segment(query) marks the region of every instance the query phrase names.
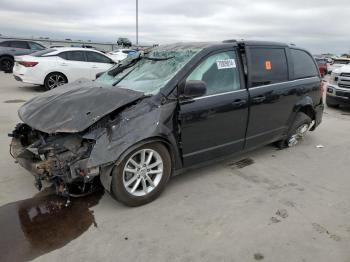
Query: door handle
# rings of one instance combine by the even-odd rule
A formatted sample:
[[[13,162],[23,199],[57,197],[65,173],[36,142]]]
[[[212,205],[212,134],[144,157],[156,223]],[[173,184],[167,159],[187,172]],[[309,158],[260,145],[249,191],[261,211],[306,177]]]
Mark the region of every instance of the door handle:
[[[69,64],[63,63],[59,64],[62,66],[67,66]]]
[[[263,102],[266,98],[265,96],[259,96],[257,97],[256,97],[252,99],[253,101],[254,102],[259,103]]]
[[[92,66],[92,68],[99,68],[96,66]]]
[[[247,100],[243,99],[238,99],[234,101],[233,100],[232,105],[237,106],[241,106],[247,103]]]

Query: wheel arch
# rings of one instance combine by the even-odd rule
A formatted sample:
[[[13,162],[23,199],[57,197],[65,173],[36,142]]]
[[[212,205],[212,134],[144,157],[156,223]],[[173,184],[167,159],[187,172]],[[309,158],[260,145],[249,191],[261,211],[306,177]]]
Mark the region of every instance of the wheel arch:
[[[69,80],[66,74],[60,71],[56,70],[52,70],[52,71],[47,72],[44,79],[44,84],[49,75],[54,74],[52,73],[57,73],[62,74],[66,79],[68,84]]]
[[[172,164],[172,174],[176,168],[177,169],[182,166],[182,163],[176,146],[172,144],[170,140],[160,136],[156,136],[147,138],[135,143],[122,152],[116,160],[112,163],[108,165],[101,168],[100,177],[101,182],[105,189],[110,193],[111,187],[112,175],[115,167],[119,165],[126,156],[137,148],[150,143],[160,143],[165,146],[169,153],[171,158]]]
[[[5,58],[9,58],[13,60],[14,61],[15,60],[13,55],[9,54],[2,54],[1,56],[0,54],[0,59]]]
[[[297,114],[297,113],[301,112],[305,114],[311,118],[314,121],[316,117],[316,113],[314,108],[314,104],[312,98],[309,96],[305,96],[296,104],[293,110],[293,112],[289,120],[289,125],[290,127],[293,123]],[[314,128],[310,129],[313,130],[313,129]]]

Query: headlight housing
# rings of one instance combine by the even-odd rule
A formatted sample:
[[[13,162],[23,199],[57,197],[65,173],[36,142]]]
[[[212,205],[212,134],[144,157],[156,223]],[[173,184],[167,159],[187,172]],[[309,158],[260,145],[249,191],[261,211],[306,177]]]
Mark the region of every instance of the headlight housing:
[[[332,71],[331,76],[329,82],[330,84],[337,85],[338,83],[339,78],[340,74],[341,73],[333,72]]]

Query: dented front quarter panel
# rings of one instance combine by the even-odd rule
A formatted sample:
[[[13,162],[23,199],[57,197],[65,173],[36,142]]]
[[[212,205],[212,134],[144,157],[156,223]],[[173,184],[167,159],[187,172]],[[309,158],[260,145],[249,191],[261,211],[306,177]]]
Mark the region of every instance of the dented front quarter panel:
[[[112,168],[120,163],[124,155],[132,151],[134,145],[146,140],[164,141],[171,147],[175,165],[181,165],[180,155],[178,151],[177,140],[177,123],[176,112],[177,102],[172,102],[161,105],[153,102],[152,99],[145,99],[136,105],[127,109],[120,114],[117,119],[111,123],[105,128],[100,130],[100,136],[98,137],[90,155],[87,165],[88,168],[99,166],[105,166],[102,170],[101,175],[101,180],[108,191],[110,187],[110,177]]]

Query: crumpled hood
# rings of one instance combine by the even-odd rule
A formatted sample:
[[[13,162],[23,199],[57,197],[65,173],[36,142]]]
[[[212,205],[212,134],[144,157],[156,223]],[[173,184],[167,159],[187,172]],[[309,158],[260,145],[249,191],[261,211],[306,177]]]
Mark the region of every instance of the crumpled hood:
[[[60,87],[33,98],[27,102],[19,109],[18,114],[21,120],[28,125],[33,128],[50,134],[59,132],[74,133],[82,131],[113,111],[123,106],[133,102],[141,98],[144,94],[141,92],[110,86],[103,85],[99,83],[83,79]]]

